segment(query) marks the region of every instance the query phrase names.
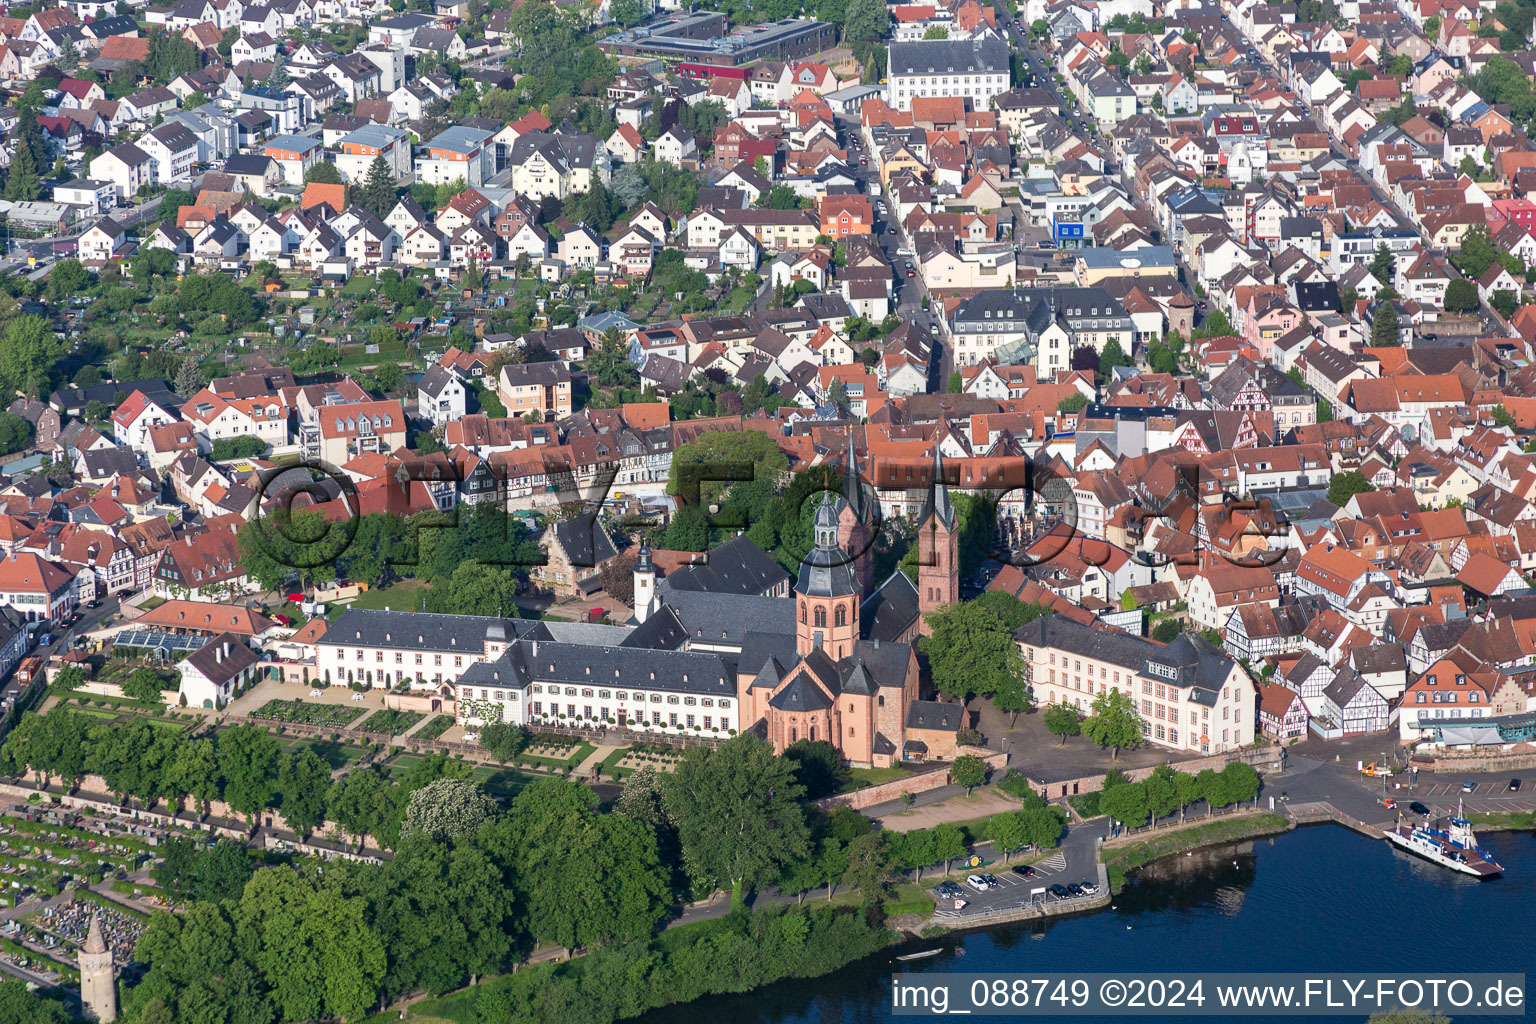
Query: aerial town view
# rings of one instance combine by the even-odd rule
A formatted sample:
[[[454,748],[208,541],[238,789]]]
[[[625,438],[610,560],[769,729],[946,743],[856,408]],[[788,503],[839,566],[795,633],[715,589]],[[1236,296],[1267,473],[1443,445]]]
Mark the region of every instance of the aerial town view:
[[[611,1024],[861,1024],[910,1016],[1300,1017],[1425,1024],[1524,1014],[1536,870],[1536,0],[36,0],[0,6],[0,1024]]]

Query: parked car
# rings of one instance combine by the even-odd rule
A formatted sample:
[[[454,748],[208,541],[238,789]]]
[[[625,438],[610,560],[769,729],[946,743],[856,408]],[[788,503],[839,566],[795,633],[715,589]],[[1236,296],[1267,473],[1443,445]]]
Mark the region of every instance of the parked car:
[[[1431,811],[1426,805],[1418,801],[1410,802],[1409,809],[1412,813],[1424,816],[1430,815]]]
[[[1058,883],[1050,886],[1048,890],[1049,893],[1059,899],[1064,899],[1070,896],[1069,890],[1064,886]]]
[[[1071,896],[1078,897],[1085,895],[1085,891],[1081,885],[1077,883],[1069,883],[1066,887]]]
[[[986,892],[991,886],[979,875],[974,874],[967,877],[966,882],[973,889],[978,892]]]
[[[1475,782],[1471,780],[1465,780],[1460,791],[1466,793],[1470,793],[1474,791],[1476,786]]]
[[[940,883],[934,887],[933,891],[936,896],[941,899],[954,899],[963,896],[963,891],[959,885],[952,881],[947,880]]]
[[[39,640],[39,645],[43,647],[50,646],[53,642],[53,634],[49,633],[44,633]]]
[[[1097,893],[1098,889],[1096,883],[1084,880],[1084,882],[1080,883],[1081,887],[1086,894],[1092,895]]]
[[[997,876],[990,873],[980,873],[980,877],[991,887],[999,886],[1001,883]]]
[[[1012,869],[1014,873],[1019,875],[1024,878],[1028,879],[1035,875],[1035,870],[1029,865],[1019,865]]]
[[[1508,788],[1508,792],[1519,792],[1521,787],[1521,780],[1518,778],[1512,778],[1509,783]]]

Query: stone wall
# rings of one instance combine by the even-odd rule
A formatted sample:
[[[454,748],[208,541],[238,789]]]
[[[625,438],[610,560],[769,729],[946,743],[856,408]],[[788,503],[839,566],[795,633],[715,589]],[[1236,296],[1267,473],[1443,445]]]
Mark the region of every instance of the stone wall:
[[[921,764],[914,766],[923,773],[824,798],[815,803],[824,810],[839,806],[846,806],[858,810],[900,799],[904,793],[918,794],[951,785],[948,764]],[[995,776],[1006,768],[1007,754],[973,747],[958,747],[956,755],[970,754],[981,757]]]
[[[1536,768],[1536,750],[1529,744],[1522,744],[1515,749],[1486,752],[1432,752],[1414,755],[1410,763],[1414,767],[1439,774],[1484,773],[1499,773]]]
[[[1176,770],[1194,774],[1206,769],[1220,772],[1227,764],[1237,761],[1247,762],[1261,772],[1276,770],[1283,764],[1284,750],[1279,746],[1265,745],[1181,761],[1167,762]],[[1050,800],[1099,791],[1102,787],[1104,775],[1101,773],[1072,779],[1045,781],[1033,778],[1029,780],[1034,789]],[[1141,781],[1150,776],[1156,765],[1125,770],[1124,774],[1133,782]]]

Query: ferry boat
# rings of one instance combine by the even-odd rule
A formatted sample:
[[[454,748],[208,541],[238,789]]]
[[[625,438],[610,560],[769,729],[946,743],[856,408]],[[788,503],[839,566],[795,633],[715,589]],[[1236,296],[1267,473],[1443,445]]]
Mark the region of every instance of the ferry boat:
[[[1448,827],[1444,830],[1431,827],[1427,821],[1420,824],[1404,823],[1399,813],[1398,822],[1385,832],[1385,838],[1390,842],[1412,853],[1448,868],[1479,878],[1490,878],[1501,874],[1503,869],[1489,851],[1479,845],[1470,823],[1459,815],[1448,819]]]

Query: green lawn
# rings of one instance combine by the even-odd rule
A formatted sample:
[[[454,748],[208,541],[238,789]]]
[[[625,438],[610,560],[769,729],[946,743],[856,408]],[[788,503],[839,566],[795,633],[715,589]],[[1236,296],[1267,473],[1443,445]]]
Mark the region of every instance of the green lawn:
[[[334,618],[348,608],[382,610],[387,606],[393,610],[419,610],[428,585],[425,581],[413,580],[401,580],[385,587],[371,589],[360,594],[356,599],[344,604],[340,603],[333,604],[329,611],[329,617]]]
[[[305,749],[313,751],[333,770],[355,763],[361,760],[365,753],[362,748],[344,743],[326,740],[308,740],[293,738],[279,737],[280,748],[286,752],[295,752]]]
[[[850,769],[848,782],[841,788],[843,793],[910,777],[915,774],[903,767],[893,766],[886,768],[858,768]]]
[[[619,762],[630,752],[630,748],[626,747],[615,750],[602,761],[601,766],[602,774],[606,776],[616,775],[623,778],[635,769],[619,766]]]
[[[455,723],[453,717],[448,715],[437,715],[434,719],[415,733],[412,738],[419,738],[425,740],[436,739]]]

